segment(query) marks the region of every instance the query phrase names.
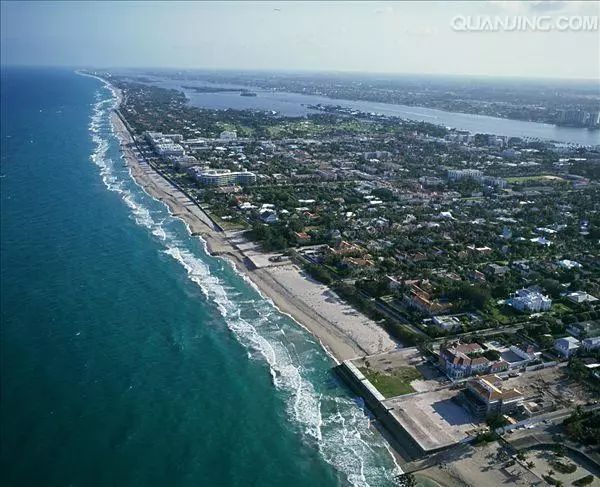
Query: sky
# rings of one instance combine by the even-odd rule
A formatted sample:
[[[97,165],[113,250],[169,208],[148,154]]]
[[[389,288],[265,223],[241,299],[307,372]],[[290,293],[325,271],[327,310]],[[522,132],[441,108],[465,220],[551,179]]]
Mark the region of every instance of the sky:
[[[557,23],[560,17],[600,16],[600,2],[575,1],[415,2],[292,2],[44,2],[2,1],[1,6],[1,61],[3,65],[52,65],[98,67],[165,67],[188,68],[308,71],[350,71],[384,73],[405,73],[589,79],[600,79],[600,30],[558,30]],[[474,31],[472,27],[486,18],[536,18],[547,16],[552,29],[544,31]],[[469,30],[454,30],[453,26],[463,26],[470,20]]]

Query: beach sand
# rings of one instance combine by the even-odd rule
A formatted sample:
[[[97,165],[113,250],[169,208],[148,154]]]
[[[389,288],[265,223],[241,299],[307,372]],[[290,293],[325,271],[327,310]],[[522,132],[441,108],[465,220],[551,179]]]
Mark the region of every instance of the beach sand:
[[[399,346],[383,328],[345,303],[328,288],[312,279],[293,264],[252,269],[247,268],[244,251],[230,241],[229,236],[215,225],[204,211],[145,162],[139,160],[131,146],[133,139],[120,117],[114,112],[112,116],[113,127],[120,141],[124,159],[137,183],[150,195],[166,204],[174,216],[181,218],[189,227],[192,234],[200,236],[206,243],[207,249],[211,254],[226,257],[233,263],[239,272],[248,277],[265,297],[270,298],[277,308],[290,316],[314,335],[322,345],[338,362],[357,357],[392,350]],[[122,95],[113,88],[119,101]],[[236,235],[237,243],[240,237]]]

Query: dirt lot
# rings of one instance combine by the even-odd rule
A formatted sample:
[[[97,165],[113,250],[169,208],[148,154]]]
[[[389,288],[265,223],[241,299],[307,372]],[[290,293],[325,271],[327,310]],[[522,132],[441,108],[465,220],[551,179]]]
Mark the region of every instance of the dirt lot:
[[[535,450],[527,453],[526,461],[533,463],[532,471],[538,476],[546,475],[551,472],[554,479],[561,481],[565,485],[572,485],[572,482],[586,476],[592,473],[566,456],[559,458],[552,452],[541,450]],[[553,463],[558,461],[562,464],[573,465],[578,468],[572,473],[561,473]],[[600,480],[596,477],[593,482],[589,485],[593,487],[600,487]]]
[[[512,485],[512,486],[529,487],[535,485],[545,485],[538,478],[517,462],[511,461],[508,455],[496,441],[489,444],[472,448],[470,454],[441,465],[428,468],[417,473],[417,478],[424,477],[433,480],[443,487],[467,486],[474,487]],[[447,453],[451,458],[451,450]]]
[[[581,387],[581,385],[569,378],[564,371],[566,367],[562,363],[561,365],[524,373],[518,377],[514,378],[510,378],[503,383],[503,387],[507,388],[514,387],[523,392],[526,398],[540,396],[555,402],[558,408],[573,406],[580,404],[583,405],[593,398],[591,394]]]

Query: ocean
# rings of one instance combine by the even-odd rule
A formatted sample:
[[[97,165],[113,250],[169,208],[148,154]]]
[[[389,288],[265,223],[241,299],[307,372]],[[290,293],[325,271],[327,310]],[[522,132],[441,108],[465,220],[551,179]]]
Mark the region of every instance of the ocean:
[[[382,436],[372,428],[360,402],[349,393],[332,372],[333,361],[308,332],[280,312],[225,260],[208,255],[200,238],[191,237],[185,225],[135,183],[123,161],[109,119],[115,101],[111,91],[98,80],[65,69],[3,68],[1,83],[1,335],[1,484],[11,486],[368,486],[387,486],[398,469]]]

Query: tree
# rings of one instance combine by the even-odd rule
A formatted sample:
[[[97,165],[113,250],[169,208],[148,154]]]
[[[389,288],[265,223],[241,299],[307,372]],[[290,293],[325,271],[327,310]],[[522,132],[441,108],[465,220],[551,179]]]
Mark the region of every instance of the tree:
[[[463,282],[450,289],[447,295],[452,299],[456,299],[465,303],[467,307],[482,310],[490,298],[490,292],[488,288],[478,286],[476,287],[464,282]]]
[[[400,487],[416,487],[416,481],[415,476],[410,473],[406,473],[398,476],[396,478],[397,485]]]
[[[561,286],[559,281],[554,279],[549,278],[541,281],[540,285],[543,288],[554,298],[559,298],[561,290]]]

